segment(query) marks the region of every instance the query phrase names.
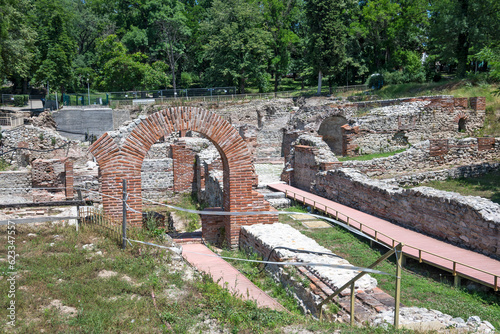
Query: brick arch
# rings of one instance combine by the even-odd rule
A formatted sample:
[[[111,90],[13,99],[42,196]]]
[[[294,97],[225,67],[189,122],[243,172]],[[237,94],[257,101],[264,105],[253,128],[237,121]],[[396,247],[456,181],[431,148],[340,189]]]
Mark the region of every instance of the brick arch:
[[[105,133],[90,147],[90,151],[95,157],[99,165],[103,198],[104,212],[112,217],[122,219],[122,205],[120,199],[122,195],[122,180],[126,179],[130,196],[128,202],[129,206],[137,212],[127,212],[127,220],[132,224],[138,225],[142,224],[141,173],[142,163],[148,151],[157,140],[174,132],[191,130],[200,133],[210,140],[218,150],[222,158],[224,178],[223,185],[224,190],[223,207],[225,211],[239,212],[250,211],[268,211],[272,210],[268,202],[264,200],[262,195],[252,189],[253,171],[251,156],[246,144],[233,126],[219,116],[204,109],[185,107],[177,107],[164,110],[142,119],[126,137],[113,139],[109,133]],[[226,240],[233,247],[237,245],[239,238],[240,226],[258,223],[271,223],[277,221],[277,217],[273,215],[252,215],[248,216],[222,216],[214,226],[219,230],[223,227]],[[203,225],[203,235],[208,239],[213,239],[214,229],[212,225],[210,231]]]

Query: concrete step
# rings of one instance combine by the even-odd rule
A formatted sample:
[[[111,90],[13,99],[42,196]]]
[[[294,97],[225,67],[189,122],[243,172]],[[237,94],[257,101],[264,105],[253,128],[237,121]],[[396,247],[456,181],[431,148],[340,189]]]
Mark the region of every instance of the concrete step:
[[[268,201],[273,207],[278,209],[283,208],[287,208],[291,206],[291,200],[286,198],[285,193],[278,191],[274,191],[268,188],[258,188],[257,191],[263,195],[264,195],[264,199]]]

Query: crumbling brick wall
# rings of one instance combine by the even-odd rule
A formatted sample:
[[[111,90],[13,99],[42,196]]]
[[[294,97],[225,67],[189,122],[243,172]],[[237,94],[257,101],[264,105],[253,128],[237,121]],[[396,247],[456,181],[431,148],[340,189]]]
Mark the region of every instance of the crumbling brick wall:
[[[173,190],[178,193],[183,192],[193,192],[193,185],[197,184],[195,183],[195,171],[196,153],[190,148],[186,147],[185,143],[180,141],[176,144],[171,145],[171,150],[172,152],[174,181]]]
[[[50,159],[48,160],[38,159],[32,162],[32,184],[33,188],[39,188],[33,190],[33,198],[34,202],[41,202],[58,200],[73,199],[73,188],[74,184],[73,163],[66,158],[62,158],[58,159]]]
[[[298,132],[313,134],[318,134],[323,124],[336,117],[344,117],[348,122],[341,127],[342,136],[336,140],[342,140],[342,155],[355,155],[393,151],[407,147],[428,139],[441,139],[467,136],[483,126],[485,115],[485,97],[463,98],[455,98],[451,96],[431,96],[425,97],[351,103],[338,103],[313,107],[301,108],[292,118],[287,127],[285,138]]]

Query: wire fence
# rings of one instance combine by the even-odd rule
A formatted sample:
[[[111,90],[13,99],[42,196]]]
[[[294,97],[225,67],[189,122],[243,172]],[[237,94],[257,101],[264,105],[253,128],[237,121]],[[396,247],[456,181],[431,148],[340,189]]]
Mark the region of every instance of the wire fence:
[[[237,94],[237,87],[215,87],[211,88],[199,88],[154,90],[140,91],[108,92],[94,92],[63,94],[58,97],[56,94],[44,95],[27,95],[1,94],[1,103],[3,106],[20,107],[25,107],[28,109],[56,109],[61,106],[73,106],[110,105],[114,107],[121,105],[169,104],[180,104],[191,101],[217,102],[234,100],[236,101],[277,98],[288,98],[317,95],[317,89],[315,88],[287,91],[283,91],[264,93],[253,93]],[[352,86],[332,87],[323,87],[320,95],[327,95],[357,91],[363,91],[369,88],[365,85],[350,85]]]

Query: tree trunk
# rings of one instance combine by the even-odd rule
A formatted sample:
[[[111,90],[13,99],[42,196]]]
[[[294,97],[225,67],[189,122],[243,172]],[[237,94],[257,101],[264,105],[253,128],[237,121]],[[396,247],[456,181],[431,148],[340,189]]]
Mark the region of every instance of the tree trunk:
[[[280,75],[279,76],[276,72],[275,75],[275,79],[274,77],[275,81],[274,87],[275,97],[278,90],[279,81]]]
[[[318,86],[317,95],[321,95],[322,78],[322,72],[323,71],[319,70],[318,77]]]
[[[469,51],[468,37],[466,33],[460,33],[458,37],[457,50],[457,59],[458,63],[457,70],[457,77],[461,78],[465,77],[467,68],[468,55]]]
[[[241,94],[245,94],[245,80],[244,78],[240,78],[240,92]]]
[[[457,68],[457,77],[461,78],[465,77],[466,73],[468,58],[467,60],[470,46],[468,41],[469,37],[468,26],[464,30],[459,33],[457,43],[457,59],[458,63]],[[459,3],[460,3],[461,15],[465,20],[468,24],[468,0],[460,0]]]
[[[175,69],[175,65],[172,66],[172,64],[171,64],[171,68],[173,84],[174,93],[174,97],[176,97],[176,79],[175,74],[176,76]]]

